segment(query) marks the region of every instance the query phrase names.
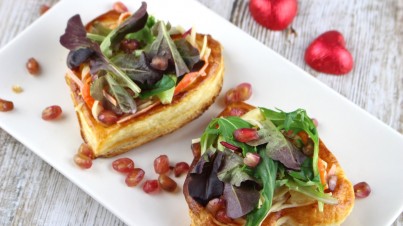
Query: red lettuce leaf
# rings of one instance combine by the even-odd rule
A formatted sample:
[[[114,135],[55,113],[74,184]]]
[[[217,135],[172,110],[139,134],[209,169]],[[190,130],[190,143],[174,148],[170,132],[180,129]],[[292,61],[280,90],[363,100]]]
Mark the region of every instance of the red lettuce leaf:
[[[227,203],[227,208],[226,210],[227,216],[234,219],[244,216],[253,210],[257,205],[259,201],[260,195],[259,191],[252,186],[243,185],[239,187],[234,186],[228,183],[225,183],[223,195]]]
[[[224,183],[219,180],[217,176],[217,173],[221,165],[224,156],[222,152],[218,151],[216,153],[209,155],[206,151],[206,153],[202,155],[199,161],[190,173],[190,178],[188,186],[189,194],[195,200],[200,204],[204,206],[208,203],[211,199],[219,197],[223,194]]]

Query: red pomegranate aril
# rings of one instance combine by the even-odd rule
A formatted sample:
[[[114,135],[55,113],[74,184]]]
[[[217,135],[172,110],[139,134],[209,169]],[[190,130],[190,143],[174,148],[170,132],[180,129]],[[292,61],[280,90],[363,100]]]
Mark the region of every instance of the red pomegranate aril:
[[[113,5],[113,8],[116,12],[121,13],[129,12],[128,11],[128,9],[122,2],[118,1],[119,2],[115,2]]]
[[[161,155],[155,159],[154,162],[154,168],[156,173],[159,174],[164,174],[168,172],[169,172],[170,168],[169,163],[169,159],[167,155]]]
[[[37,62],[35,58],[29,58],[26,64],[26,67],[28,71],[31,75],[38,75],[40,70],[40,66],[38,62]]]
[[[214,198],[207,203],[206,208],[211,214],[216,215],[216,213],[220,210],[225,208],[226,204],[224,199],[218,198]]]
[[[245,157],[243,161],[245,165],[246,165],[253,168],[257,166],[259,164],[260,160],[260,156],[256,153],[252,153],[248,152]]]
[[[252,128],[242,128],[234,131],[234,137],[237,141],[242,142],[248,142],[250,141],[259,139],[259,136],[257,130]]]
[[[174,172],[175,177],[178,177],[185,173],[189,171],[190,167],[188,163],[184,162],[180,162],[176,164],[173,170]]]
[[[252,87],[250,83],[240,83],[235,89],[239,94],[240,99],[243,101],[247,100],[251,97],[252,93]]]
[[[5,112],[10,111],[14,109],[14,105],[13,102],[2,99],[0,99],[0,112]]]
[[[46,107],[42,112],[42,119],[47,121],[54,120],[61,116],[62,112],[62,110],[60,106],[56,105],[51,105],[53,106]]]
[[[129,172],[125,180],[125,184],[126,182],[127,186],[132,187],[137,186],[143,179],[145,174],[144,170],[143,170],[139,168],[135,168],[131,171]]]
[[[91,168],[92,164],[92,159],[87,156],[86,156],[82,154],[76,154],[74,157],[74,161],[79,167],[83,169],[87,169]]]
[[[39,11],[40,15],[42,15],[47,12],[50,8],[50,6],[45,4],[42,4],[40,7]]]
[[[369,196],[371,192],[371,189],[369,185],[365,182],[361,182],[354,185],[354,189],[355,197],[358,198],[365,198]]]
[[[220,144],[229,149],[235,151],[233,152],[237,152],[240,151],[240,147],[238,147],[227,142],[223,141],[221,141]]]
[[[159,175],[158,180],[159,184],[162,189],[167,191],[169,192],[173,192],[175,191],[177,187],[177,183],[168,176],[164,174],[160,174],[162,175]]]
[[[231,218],[227,216],[226,211],[225,209],[223,209],[219,210],[216,214],[216,218],[219,222],[228,224],[232,222],[232,219]]]
[[[163,56],[156,56],[154,57],[153,57],[151,62],[150,65],[155,69],[163,71],[167,69],[168,65],[168,58],[167,58]]]
[[[251,97],[252,93],[252,88],[251,84],[247,83],[241,83],[236,87],[232,89],[228,90],[225,96],[225,104],[229,105],[228,104],[240,102],[247,100]]]
[[[118,120],[118,116],[112,111],[108,110],[104,110],[100,112],[98,116],[98,120],[102,123],[106,125],[111,125],[115,124]]]
[[[82,143],[79,148],[78,150],[78,154],[81,154],[88,157],[92,159],[94,159],[94,157],[95,157],[93,152],[91,148],[88,144],[84,143]]]
[[[201,147],[200,142],[196,142],[198,143],[192,143],[191,147],[193,156],[195,157],[199,157],[201,153]]]
[[[120,49],[124,51],[126,53],[131,53],[139,48],[140,44],[139,42],[135,40],[125,39],[122,41],[121,41],[120,45]]]
[[[238,108],[232,108],[230,111],[228,116],[240,116],[244,115],[247,111],[246,109]]]
[[[128,173],[132,171],[134,169],[135,165],[133,161],[129,158],[120,158],[112,162],[112,166],[114,170],[115,170],[122,173]]]
[[[159,191],[159,185],[158,180],[149,180],[145,181],[145,182],[143,186],[143,191],[147,193],[151,193]]]

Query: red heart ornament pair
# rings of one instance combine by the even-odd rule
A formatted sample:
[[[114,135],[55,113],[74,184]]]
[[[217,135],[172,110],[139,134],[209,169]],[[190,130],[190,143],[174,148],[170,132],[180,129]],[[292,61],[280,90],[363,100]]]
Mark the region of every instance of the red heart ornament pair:
[[[350,52],[346,49],[345,45],[345,41],[341,33],[337,31],[329,31],[324,33],[318,37],[310,44],[306,50],[305,55],[305,60],[308,65],[314,69],[320,72],[337,75],[341,75],[346,74],[352,70],[353,66],[353,58]]]
[[[296,0],[250,0],[249,4],[249,8],[252,16],[258,23],[267,28],[273,30],[283,30],[288,27],[288,26],[293,20],[297,13],[298,5]]]

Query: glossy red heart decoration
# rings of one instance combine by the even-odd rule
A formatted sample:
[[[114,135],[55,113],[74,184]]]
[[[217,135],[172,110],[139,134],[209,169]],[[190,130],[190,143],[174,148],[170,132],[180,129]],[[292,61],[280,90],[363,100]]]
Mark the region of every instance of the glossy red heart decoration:
[[[320,72],[337,75],[341,75],[346,74],[352,70],[353,66],[353,58],[350,52],[346,49],[345,45],[345,41],[343,36],[340,32],[332,30],[324,33],[318,37],[310,44],[306,50],[305,55],[305,60],[308,65],[314,69]]]
[[[250,0],[249,7],[252,16],[258,23],[267,28],[273,30],[283,30],[288,27],[288,26],[293,20],[297,13],[298,5],[297,0]]]

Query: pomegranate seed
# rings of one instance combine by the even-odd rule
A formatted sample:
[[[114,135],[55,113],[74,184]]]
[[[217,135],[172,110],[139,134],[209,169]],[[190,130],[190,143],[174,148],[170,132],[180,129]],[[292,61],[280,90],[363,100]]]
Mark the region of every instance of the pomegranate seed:
[[[247,111],[248,113],[248,110],[240,108],[233,108],[229,111],[229,115],[227,116],[240,116],[244,115]]]
[[[206,208],[211,214],[216,215],[216,213],[220,210],[225,208],[226,203],[224,199],[218,198],[214,198],[207,203]]]
[[[50,8],[50,6],[45,4],[42,4],[40,7],[39,11],[40,15],[42,15],[47,12]]]
[[[118,120],[118,116],[112,111],[108,110],[104,110],[100,112],[98,116],[98,120],[106,125],[111,125],[115,124]]]
[[[158,55],[154,57],[153,57],[151,62],[150,65],[155,69],[163,71],[167,69],[168,65],[168,60],[167,58],[163,56],[158,56]]]
[[[117,3],[116,1],[113,5],[113,8],[116,12],[121,13],[128,12],[128,8],[121,2],[119,0]]]
[[[188,170],[189,172],[190,166],[185,162],[180,162],[176,164],[173,170],[174,170],[174,173],[175,177],[178,177],[182,175],[182,174],[187,172]]]
[[[78,154],[81,154],[90,158],[93,159],[95,158],[95,156],[91,148],[88,144],[84,143],[82,143],[79,148],[78,150]]]
[[[5,112],[10,111],[14,109],[14,105],[13,102],[2,99],[0,99],[0,110],[1,112]]]
[[[29,58],[26,64],[26,67],[28,71],[31,75],[35,75],[39,74],[40,68],[39,63],[37,62],[35,58]]]
[[[240,148],[236,146],[231,144],[224,141],[221,141],[220,144],[229,149],[234,151],[235,152],[239,152],[241,148]]]
[[[248,152],[245,157],[243,161],[245,165],[246,165],[253,168],[257,166],[259,164],[260,160],[260,156],[256,153],[252,153]]]
[[[145,181],[145,182],[143,186],[143,191],[147,193],[157,192],[159,189],[159,184],[157,180],[149,180]]]
[[[54,120],[58,118],[62,113],[62,110],[60,106],[56,105],[51,105],[53,106],[46,107],[42,112],[42,119],[45,120],[49,121],[50,120]]]
[[[371,192],[371,189],[369,185],[365,182],[361,182],[354,185],[354,189],[355,197],[358,198],[365,198],[369,196]]]
[[[236,87],[232,89],[228,90],[225,96],[225,104],[229,105],[228,104],[240,102],[247,100],[251,97],[252,93],[252,89],[251,84],[247,83],[241,83]]]
[[[133,187],[139,184],[143,179],[145,174],[144,170],[143,170],[139,168],[135,168],[130,172],[129,172],[125,180],[125,182],[129,187]]]
[[[81,168],[86,169],[91,168],[92,164],[92,159],[87,156],[86,156],[82,154],[76,154],[74,157],[74,162]]]
[[[165,190],[169,192],[171,192],[175,191],[177,187],[177,183],[168,176],[164,174],[160,174],[162,175],[159,175],[158,180],[160,187]]]
[[[234,136],[237,141],[244,142],[248,142],[250,141],[259,139],[259,136],[257,130],[252,128],[242,128],[234,131]]]
[[[170,167],[169,164],[169,160],[167,155],[161,155],[155,159],[154,162],[154,168],[156,173],[159,174],[164,174],[168,172],[169,172]]]
[[[137,49],[139,48],[140,44],[138,41],[134,40],[125,39],[121,41],[120,45],[120,49],[126,53],[130,54],[131,53]]]
[[[129,158],[120,158],[114,161],[113,161],[112,165],[113,169],[114,169],[119,172],[123,173],[127,173],[131,172],[134,168],[135,165],[133,161]]]
[[[232,222],[232,219],[227,216],[226,211],[225,209],[223,209],[219,210],[216,214],[216,219],[221,222],[227,224],[228,224]]]

